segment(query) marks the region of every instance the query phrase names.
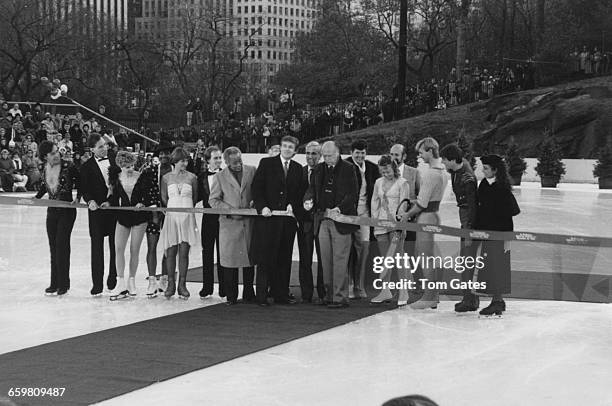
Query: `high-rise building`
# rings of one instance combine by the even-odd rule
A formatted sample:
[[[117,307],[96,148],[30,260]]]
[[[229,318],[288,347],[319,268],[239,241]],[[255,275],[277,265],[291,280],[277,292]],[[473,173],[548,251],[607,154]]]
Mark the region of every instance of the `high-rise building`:
[[[41,12],[48,18],[56,18],[59,20],[66,20],[69,15],[75,28],[86,34],[96,33],[96,35],[104,35],[107,33],[121,33],[128,30],[129,8],[130,0],[44,0],[36,4]],[[89,22],[83,18],[88,16],[92,19]]]
[[[263,91],[267,88],[272,78],[279,70],[282,65],[290,63],[293,59],[295,40],[300,32],[310,32],[318,16],[320,0],[228,0],[228,5],[233,11],[233,20],[230,26],[230,35],[234,36],[237,49],[237,57],[241,57],[246,49],[248,70],[253,83]]]

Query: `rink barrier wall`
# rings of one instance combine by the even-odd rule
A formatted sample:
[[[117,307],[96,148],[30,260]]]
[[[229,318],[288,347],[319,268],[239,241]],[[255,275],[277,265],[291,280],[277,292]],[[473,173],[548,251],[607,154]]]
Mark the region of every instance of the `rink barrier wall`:
[[[592,159],[564,159],[561,161],[565,164],[566,170],[566,174],[561,178],[560,183],[598,184],[598,180],[593,175],[593,171],[596,160]],[[540,182],[540,178],[537,174],[534,169],[537,164],[537,158],[525,158],[527,165],[526,173],[522,176],[522,181],[527,182]],[[243,163],[254,166],[258,166],[259,161],[269,155],[265,154],[243,154]],[[476,168],[475,173],[478,179],[484,178],[482,171],[482,165],[479,158],[476,158]],[[305,154],[298,154],[293,159],[302,165],[306,164]],[[377,163],[381,155],[368,155],[367,159],[373,163]],[[420,164],[419,169],[424,168],[425,164]],[[349,157],[349,155],[342,155],[343,159]]]
[[[333,213],[325,212],[325,217],[344,224],[360,225],[372,227],[380,227],[395,230],[402,230],[445,235],[476,240],[515,241],[539,243],[545,243],[589,247],[612,247],[612,238],[577,235],[552,234],[515,231],[511,232],[465,229],[440,225],[423,224],[376,219],[368,217],[352,216]],[[149,207],[138,208],[132,207],[120,207],[110,206],[99,210],[128,211],[163,212],[198,213],[215,214],[230,216],[262,216],[254,209],[226,209],[204,208],[171,208]],[[9,205],[88,209],[87,204],[77,203],[72,203],[54,200],[0,196],[0,204]],[[293,213],[284,211],[273,211],[272,216],[278,216],[293,217]]]

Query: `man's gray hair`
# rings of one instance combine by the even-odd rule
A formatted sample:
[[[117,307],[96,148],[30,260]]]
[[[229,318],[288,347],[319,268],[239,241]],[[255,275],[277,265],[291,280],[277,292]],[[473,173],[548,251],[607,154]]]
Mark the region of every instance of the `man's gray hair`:
[[[340,150],[338,146],[335,141],[330,141],[332,140],[324,142],[321,148],[322,149],[327,148],[325,147],[333,146],[338,154],[340,151]]]
[[[310,141],[305,147],[306,149],[310,147],[315,147],[319,149],[320,151],[321,147],[321,143],[320,145],[317,141]]]
[[[227,165],[227,163],[230,156],[238,154],[239,155],[243,154],[242,153],[240,149],[234,146],[232,146],[227,148],[226,148],[223,153],[223,158]]]

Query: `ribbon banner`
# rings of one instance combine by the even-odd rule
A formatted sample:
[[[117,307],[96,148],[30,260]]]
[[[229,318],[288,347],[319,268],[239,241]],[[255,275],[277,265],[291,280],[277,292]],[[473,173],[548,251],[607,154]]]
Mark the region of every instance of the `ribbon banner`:
[[[331,213],[325,216],[330,219],[341,223],[410,231],[446,235],[462,238],[478,240],[513,241],[556,244],[576,246],[595,247],[612,247],[612,238],[575,235],[568,235],[526,232],[507,232],[464,229],[440,225],[433,225],[375,219],[368,217],[351,216]],[[156,212],[172,212],[248,216],[262,216],[254,209],[225,209],[203,208],[171,208],[149,207],[138,208],[130,207],[120,207],[110,206],[99,210],[143,211]],[[44,207],[88,209],[87,205],[82,203],[74,204],[67,202],[54,200],[0,196],[0,205],[10,205]],[[293,213],[285,211],[273,211],[272,216],[294,217]]]

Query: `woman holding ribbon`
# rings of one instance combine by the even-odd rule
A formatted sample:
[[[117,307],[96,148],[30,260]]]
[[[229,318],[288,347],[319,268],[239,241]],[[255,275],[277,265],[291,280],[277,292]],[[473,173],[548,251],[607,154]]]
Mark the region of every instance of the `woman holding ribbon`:
[[[400,209],[407,209],[409,205],[403,204],[409,201],[409,185],[407,180],[400,175],[397,164],[390,155],[383,155],[378,162],[379,170],[382,176],[375,183],[371,203],[372,218],[382,220],[395,220]],[[380,253],[388,257],[393,256],[403,248],[405,234],[398,230],[379,227],[374,227],[374,234],[378,243]],[[390,301],[393,295],[387,285],[383,285],[379,294],[370,303],[378,304]],[[399,289],[398,306],[407,305],[408,293],[406,289]],[[393,270],[386,268],[379,277],[384,282],[389,282]],[[398,269],[398,280],[407,279],[407,269]]]
[[[188,268],[189,252],[190,248],[201,244],[194,213],[190,212],[168,212],[166,216],[160,237],[160,242],[167,258],[168,280],[168,286],[165,292],[166,298],[171,298],[176,293],[175,270],[178,253],[178,266],[179,270],[178,293],[180,298],[188,299],[190,294],[186,287],[186,276]],[[171,159],[175,169],[163,176],[160,189],[162,202],[165,207],[187,209],[194,208],[198,198],[198,188],[196,176],[186,170],[190,155],[182,148],[175,148],[171,155]]]
[[[69,272],[70,268],[71,234],[76,218],[76,208],[64,207],[48,207],[47,211],[46,226],[50,249],[51,275],[50,286],[44,291],[48,295],[56,295],[61,296],[66,294],[70,288]],[[43,164],[39,191],[34,198],[40,199],[47,193],[50,200],[56,200],[76,204],[80,199],[80,194],[73,200],[73,189],[79,190],[79,173],[71,162],[62,161],[57,146],[51,142],[46,140],[41,142],[39,149],[39,157]]]
[[[116,213],[117,222],[115,230],[115,258],[118,280],[117,284],[110,296],[110,301],[136,296],[135,276],[138,266],[140,249],[145,233],[148,221],[151,216],[149,212],[121,210]],[[141,208],[155,205],[156,201],[152,199],[149,191],[154,187],[149,176],[141,176],[140,172],[135,170],[136,157],[128,151],[120,151],[115,158],[116,165],[109,168],[110,195],[109,200],[112,206]],[[125,247],[131,234],[130,247],[129,278],[126,286],[124,275],[125,265]]]

